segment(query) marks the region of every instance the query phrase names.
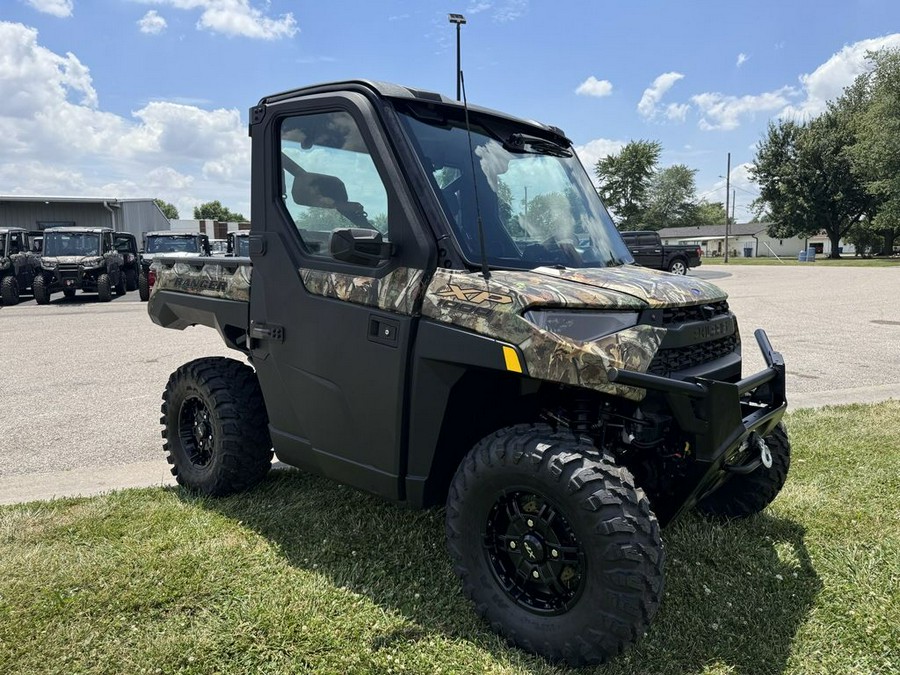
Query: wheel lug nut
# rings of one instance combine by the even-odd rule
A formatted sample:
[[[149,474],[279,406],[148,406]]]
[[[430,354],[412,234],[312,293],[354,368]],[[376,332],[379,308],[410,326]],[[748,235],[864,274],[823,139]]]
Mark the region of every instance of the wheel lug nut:
[[[553,549],[551,551],[551,555],[553,558],[557,558],[559,556],[559,552],[557,550]]]
[[[527,526],[530,528],[533,528],[534,526],[534,521],[531,519],[529,519],[525,522],[527,522]]]
[[[534,570],[532,573],[533,578],[537,579],[540,578],[540,574],[538,570]]]

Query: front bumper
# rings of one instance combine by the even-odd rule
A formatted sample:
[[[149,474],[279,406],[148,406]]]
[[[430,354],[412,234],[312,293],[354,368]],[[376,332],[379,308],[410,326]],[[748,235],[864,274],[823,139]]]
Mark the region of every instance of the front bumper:
[[[678,504],[666,520],[670,520],[696,504],[702,497],[718,487],[732,473],[747,473],[759,467],[759,460],[737,463],[752,433],[765,438],[781,420],[787,408],[785,389],[785,364],[781,354],[774,351],[765,332],[759,328],[754,334],[767,365],[764,370],[733,383],[699,377],[677,380],[639,372],[613,369],[609,373],[610,382],[661,392],[666,397],[675,420],[683,431],[694,439],[691,452],[695,460],[693,477],[681,489]]]

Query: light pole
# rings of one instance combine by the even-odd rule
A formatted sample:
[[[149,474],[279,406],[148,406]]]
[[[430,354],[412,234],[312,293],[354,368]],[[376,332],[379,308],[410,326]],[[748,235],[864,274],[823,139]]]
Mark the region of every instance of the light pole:
[[[727,156],[726,187],[726,198],[725,213],[726,217],[725,226],[725,247],[724,262],[729,263],[729,253],[728,249],[729,243],[729,208],[730,186],[730,163],[731,157],[729,152]]]
[[[456,87],[457,91],[456,95],[457,101],[461,100],[461,79],[460,75],[461,71],[461,59],[460,36],[460,27],[467,22],[463,14],[451,13],[448,15],[448,19],[451,24],[456,24],[456,31],[457,45],[456,53],[457,57],[456,80]]]

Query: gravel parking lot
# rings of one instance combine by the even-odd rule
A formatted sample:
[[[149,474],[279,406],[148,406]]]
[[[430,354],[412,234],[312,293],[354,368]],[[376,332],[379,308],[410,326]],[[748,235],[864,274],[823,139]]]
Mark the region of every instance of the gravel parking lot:
[[[58,295],[49,306],[39,306],[26,295],[19,306],[0,308],[0,355],[4,370],[0,401],[0,503],[73,494],[87,494],[120,487],[172,483],[161,449],[159,418],[160,395],[171,372],[186,361],[208,355],[242,356],[226,349],[215,331],[201,327],[180,332],[160,328],[151,322],[134,292],[101,305],[92,294],[67,300]],[[900,270],[891,268],[736,266],[729,268],[701,268],[691,274],[711,280],[729,293],[731,306],[739,318],[744,342],[745,374],[764,366],[751,334],[755,327],[765,327],[775,348],[784,354],[788,370],[788,394],[792,407],[900,398]]]

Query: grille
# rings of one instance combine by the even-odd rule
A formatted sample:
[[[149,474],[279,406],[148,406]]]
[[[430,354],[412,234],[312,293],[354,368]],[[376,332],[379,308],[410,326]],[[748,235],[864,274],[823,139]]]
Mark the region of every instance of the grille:
[[[67,264],[65,265],[58,265],[58,274],[61,279],[74,279],[78,277],[78,265]]]
[[[718,316],[726,314],[730,311],[727,301],[714,302],[706,305],[696,305],[684,307],[680,307],[666,308],[662,310],[664,325],[677,324],[692,321],[705,321]],[[704,315],[703,310],[704,307],[710,307],[714,310],[711,316]]]
[[[703,364],[725,356],[733,352],[737,344],[737,338],[734,334],[714,341],[678,348],[660,350],[652,361],[648,370],[649,373],[664,376],[670,373],[682,370]]]

